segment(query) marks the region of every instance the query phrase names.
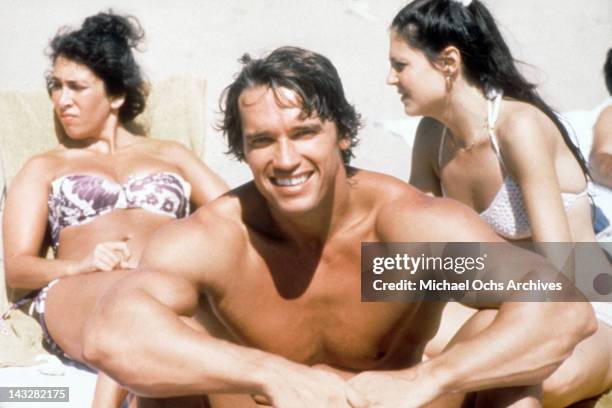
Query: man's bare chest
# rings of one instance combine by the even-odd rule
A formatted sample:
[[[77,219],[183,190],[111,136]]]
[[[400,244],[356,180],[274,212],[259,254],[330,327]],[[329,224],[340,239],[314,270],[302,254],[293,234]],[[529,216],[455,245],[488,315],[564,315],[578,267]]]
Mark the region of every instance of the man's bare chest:
[[[383,363],[386,357],[404,361],[420,358],[421,349],[429,335],[428,322],[423,322],[418,312],[423,305],[407,303],[361,303],[360,259],[358,255],[348,253],[330,260],[321,259],[314,265],[295,264],[290,258],[271,268],[264,267],[238,274],[226,288],[222,296],[214,302],[217,313],[222,320],[244,344],[284,356],[292,360],[309,364],[321,363],[358,370],[372,368]]]

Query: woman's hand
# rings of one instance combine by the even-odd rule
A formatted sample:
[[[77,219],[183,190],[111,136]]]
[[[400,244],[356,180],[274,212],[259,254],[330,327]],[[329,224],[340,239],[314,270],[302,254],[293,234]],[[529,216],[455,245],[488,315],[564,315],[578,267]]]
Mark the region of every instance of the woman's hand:
[[[108,241],[96,245],[92,253],[82,260],[79,263],[76,274],[83,273],[88,273],[100,271],[108,271],[119,268],[128,268],[128,264],[131,254],[126,241]]]

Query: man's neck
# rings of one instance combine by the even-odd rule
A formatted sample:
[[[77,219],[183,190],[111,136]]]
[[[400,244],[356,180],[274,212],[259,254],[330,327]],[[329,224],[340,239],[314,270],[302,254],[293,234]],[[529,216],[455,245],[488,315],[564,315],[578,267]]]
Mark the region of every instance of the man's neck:
[[[288,214],[270,206],[270,213],[273,220],[279,229],[281,234],[289,240],[294,241],[298,246],[311,249],[324,247],[326,242],[330,240],[346,222],[351,213],[350,209],[352,204],[350,180],[347,176],[345,168],[337,174],[334,184],[323,198],[317,207],[305,212]]]

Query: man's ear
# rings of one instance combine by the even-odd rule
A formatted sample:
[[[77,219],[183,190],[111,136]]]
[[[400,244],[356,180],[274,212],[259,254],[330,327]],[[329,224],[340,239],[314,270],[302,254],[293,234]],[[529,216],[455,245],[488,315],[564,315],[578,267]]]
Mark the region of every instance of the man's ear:
[[[125,94],[117,96],[110,96],[110,104],[111,108],[115,110],[119,110],[123,105],[125,102]]]

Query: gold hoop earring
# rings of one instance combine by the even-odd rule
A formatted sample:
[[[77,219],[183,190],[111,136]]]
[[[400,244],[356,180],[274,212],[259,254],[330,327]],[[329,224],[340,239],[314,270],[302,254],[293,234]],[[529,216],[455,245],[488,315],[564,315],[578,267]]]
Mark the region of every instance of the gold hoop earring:
[[[451,90],[453,85],[451,76],[449,75],[448,74],[445,78],[447,92]]]

